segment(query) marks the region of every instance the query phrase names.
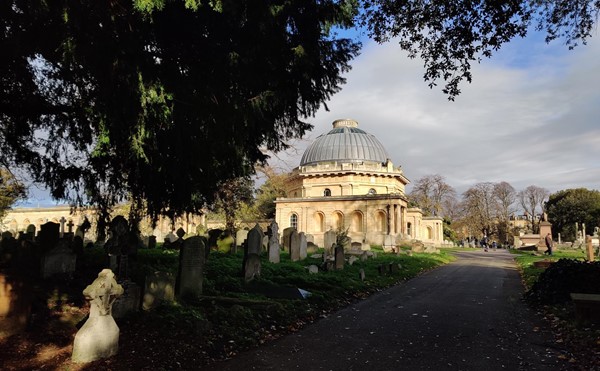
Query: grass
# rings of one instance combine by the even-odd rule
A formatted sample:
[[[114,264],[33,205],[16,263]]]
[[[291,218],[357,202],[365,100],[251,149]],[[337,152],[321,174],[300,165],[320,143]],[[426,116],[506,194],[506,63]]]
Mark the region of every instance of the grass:
[[[520,269],[524,285],[528,291],[537,280],[539,276],[546,268],[538,268],[534,266],[534,262],[545,260],[556,261],[563,258],[571,259],[584,260],[585,258],[585,252],[581,250],[560,250],[554,251],[552,256],[541,255],[528,251],[512,250],[509,251],[515,255],[515,259]]]

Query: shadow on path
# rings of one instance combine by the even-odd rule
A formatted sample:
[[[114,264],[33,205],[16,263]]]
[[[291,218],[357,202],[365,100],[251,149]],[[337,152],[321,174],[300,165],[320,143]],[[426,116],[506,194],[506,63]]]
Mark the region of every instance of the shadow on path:
[[[213,370],[293,370],[424,370],[437,369],[460,370],[556,370],[569,368],[557,358],[562,350],[555,348],[551,334],[540,330],[542,326],[522,300],[523,288],[512,256],[506,250],[486,251],[457,252],[457,261],[424,274],[330,315],[298,332],[239,355],[233,359],[210,365]]]

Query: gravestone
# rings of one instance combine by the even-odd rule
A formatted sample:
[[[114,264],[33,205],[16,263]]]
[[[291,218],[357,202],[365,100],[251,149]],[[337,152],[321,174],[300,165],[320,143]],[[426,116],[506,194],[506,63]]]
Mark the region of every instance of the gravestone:
[[[299,235],[299,259],[302,260],[306,259],[307,255],[307,243],[306,236],[304,232],[300,232]]]
[[[35,237],[36,229],[35,225],[31,224],[29,224],[26,229],[25,235],[25,239],[29,240],[30,241],[34,241]]]
[[[202,295],[203,285],[203,276],[205,260],[204,247],[205,249],[205,242],[201,236],[195,236],[184,240],[180,253],[178,295],[181,298],[186,298],[197,299]]]
[[[359,258],[353,255],[351,256],[350,256],[348,260],[348,263],[351,267],[358,259],[359,261]]]
[[[148,249],[156,249],[157,239],[155,235],[152,235],[148,236]]]
[[[290,256],[291,261],[296,261],[300,260],[300,237],[296,230],[294,229],[290,235],[290,246],[289,250]]]
[[[273,221],[270,225],[268,230],[269,234],[269,244],[268,246],[269,262],[274,263],[280,263],[280,250],[278,230],[278,224]]]
[[[344,251],[344,247],[342,246],[336,246],[335,249],[335,268],[336,270],[340,270],[344,269],[344,258],[345,260]]]
[[[253,254],[260,255],[262,251],[262,241],[263,235],[261,230],[258,224],[257,224],[248,232],[246,240],[247,250],[247,254]]]
[[[310,234],[306,234],[306,237],[307,243],[313,243],[314,245],[314,235]]]
[[[61,217],[59,221],[60,223],[59,237],[63,238],[65,231],[66,218],[62,217]]]
[[[324,247],[326,255],[333,255],[333,248],[332,246],[336,244],[337,238],[336,232],[332,230],[330,230],[324,233]]]
[[[261,266],[260,255],[253,253],[249,253],[246,258],[244,262],[244,279],[246,283],[250,282],[261,275]]]
[[[25,331],[30,318],[33,298],[33,289],[29,281],[18,275],[0,272],[0,338],[4,338]]]
[[[127,221],[123,216],[119,215],[111,220],[109,228],[110,237],[105,243],[104,248],[108,256],[109,262],[109,268],[114,271],[116,275],[120,280],[128,278],[129,272],[129,267],[128,256],[131,251],[131,249],[128,232],[129,232],[129,226]]]
[[[83,253],[84,243],[83,239],[79,236],[75,236],[72,240],[71,244],[72,248],[72,251],[79,257],[81,257]]]
[[[43,279],[58,275],[70,277],[75,272],[76,266],[77,256],[70,247],[68,241],[61,239],[54,248],[44,254],[42,259],[41,268],[41,275]]]
[[[358,251],[362,250],[362,242],[353,242],[352,241],[350,250],[353,251]]]
[[[369,256],[367,252],[368,251],[365,251],[361,254],[360,259],[362,261],[367,261]]]
[[[362,281],[366,280],[365,279],[365,272],[363,268],[359,269],[359,279]]]
[[[282,249],[289,251],[291,243],[291,236],[292,232],[296,231],[296,229],[292,227],[288,227],[283,230],[282,239],[281,241]]]
[[[384,239],[383,246],[382,246],[385,252],[389,252],[395,249],[395,240],[394,236],[390,235],[384,235]]]
[[[121,283],[124,290],[124,294],[117,298],[113,305],[112,312],[113,318],[118,319],[123,318],[128,314],[137,312],[140,310],[141,292],[141,287],[133,281],[126,280]]]
[[[40,231],[38,235],[37,241],[43,251],[48,251],[55,247],[60,237],[59,232],[60,225],[52,222],[48,222],[40,226]]]
[[[75,337],[72,355],[72,361],[76,363],[85,363],[113,356],[118,352],[119,329],[112,316],[112,306],[115,300],[124,293],[121,285],[117,284],[112,271],[108,269],[104,269],[99,274],[95,281],[84,289],[83,294],[86,300],[90,301],[90,310],[89,317],[85,323],[77,333]]]
[[[318,266],[314,265],[310,265],[309,267],[308,265],[308,270],[309,274],[317,274],[319,271]]]
[[[315,254],[318,250],[318,246],[316,245],[312,242],[307,241],[307,255],[311,254]]]
[[[164,238],[164,239],[169,241],[169,245],[170,244],[174,242],[178,239],[177,235],[175,235],[171,230]]]
[[[234,237],[228,232],[230,231],[225,231],[218,237],[217,242],[217,251],[221,252],[222,253],[235,253],[234,248]]]
[[[143,310],[149,310],[159,305],[163,302],[173,302],[175,299],[175,278],[172,273],[158,271],[146,276],[145,283],[142,306]]]

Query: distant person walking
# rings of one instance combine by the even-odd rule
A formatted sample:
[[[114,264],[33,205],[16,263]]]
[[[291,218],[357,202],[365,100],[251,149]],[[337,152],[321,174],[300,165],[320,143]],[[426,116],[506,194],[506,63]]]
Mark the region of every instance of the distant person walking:
[[[552,255],[553,242],[552,238],[551,233],[548,233],[545,238],[545,242],[547,249],[543,254]]]

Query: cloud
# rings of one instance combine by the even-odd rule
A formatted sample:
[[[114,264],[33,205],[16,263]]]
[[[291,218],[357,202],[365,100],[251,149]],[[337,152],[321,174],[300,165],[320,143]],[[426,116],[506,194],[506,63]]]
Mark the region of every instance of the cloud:
[[[304,148],[317,136],[330,130],[332,121],[339,118],[355,118],[362,129],[378,137],[396,164],[402,166],[406,175],[413,181],[427,174],[442,174],[460,193],[476,183],[507,181],[518,190],[533,184],[554,191],[577,187],[600,189],[600,126],[598,122],[600,115],[600,74],[596,73],[600,63],[600,45],[595,39],[571,52],[561,44],[545,44],[535,35],[530,38],[513,42],[495,56],[473,67],[473,83],[461,85],[462,93],[455,102],[449,102],[439,88],[430,89],[422,78],[424,70],[420,59],[408,59],[395,43],[380,45],[368,42],[347,76],[347,84],[328,104],[330,111],[321,110],[310,121],[315,127],[305,141],[297,143],[298,154],[286,158],[297,167]]]

